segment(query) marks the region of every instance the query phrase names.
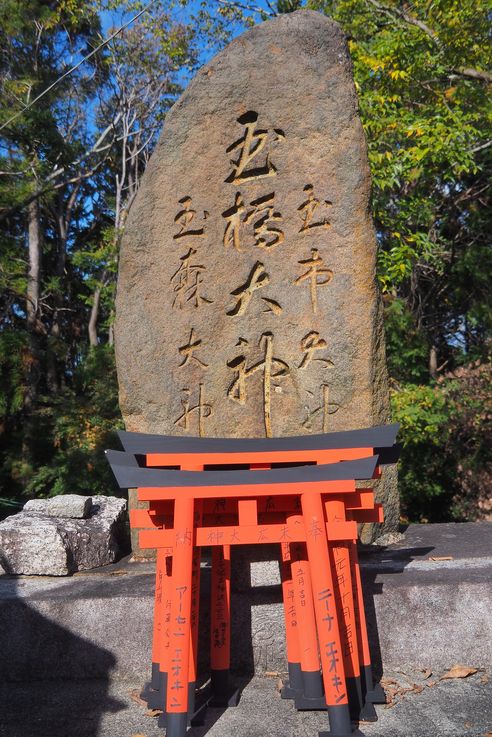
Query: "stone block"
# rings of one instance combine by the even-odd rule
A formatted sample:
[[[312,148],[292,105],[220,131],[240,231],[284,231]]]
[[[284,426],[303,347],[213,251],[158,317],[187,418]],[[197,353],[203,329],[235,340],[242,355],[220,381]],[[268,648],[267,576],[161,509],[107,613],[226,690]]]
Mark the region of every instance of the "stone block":
[[[11,516],[0,522],[0,565],[6,573],[15,574],[63,576],[82,570],[87,570],[115,562],[127,549],[126,500],[114,497],[93,496],[89,518],[77,519],[53,516],[49,513],[36,512],[36,505],[31,505],[30,509]]]
[[[339,25],[318,12],[301,10],[255,26],[235,40],[201,69],[166,117],[166,123],[129,214],[121,248],[116,302],[115,345],[122,414],[128,431],[216,437],[272,437],[349,430],[385,423],[390,417],[381,302],[375,277],[377,243],[369,209],[370,181],[366,142],[358,113],[351,63],[344,35]],[[382,479],[376,482],[378,500],[385,502],[386,530],[396,530],[399,520],[396,469],[384,469]],[[375,533],[368,524],[360,535],[367,542]]]
[[[87,518],[90,514],[92,506],[92,498],[88,496],[84,496],[75,494],[65,494],[47,499],[37,499],[29,500],[24,506],[23,511],[28,513],[45,515],[51,517],[82,519]]]

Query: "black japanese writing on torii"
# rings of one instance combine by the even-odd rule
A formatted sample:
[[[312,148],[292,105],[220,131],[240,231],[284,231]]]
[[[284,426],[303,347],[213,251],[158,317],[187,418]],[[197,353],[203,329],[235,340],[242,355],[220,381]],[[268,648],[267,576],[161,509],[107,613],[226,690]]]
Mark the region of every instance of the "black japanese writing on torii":
[[[244,127],[243,135],[226,149],[226,153],[235,153],[237,158],[231,160],[232,170],[225,181],[229,183],[238,184],[266,177],[275,176],[278,171],[270,159],[269,144],[277,143],[286,137],[281,129],[274,129],[272,133],[267,129],[256,128],[259,114],[251,110],[238,117],[237,122]]]
[[[242,405],[246,405],[247,397],[247,383],[250,378],[259,372],[262,376],[263,390],[263,411],[266,437],[272,437],[271,412],[271,388],[272,380],[277,380],[287,376],[290,372],[288,364],[273,354],[273,334],[265,331],[260,338],[260,347],[263,352],[263,358],[249,367],[246,356],[240,355],[227,362],[227,366],[235,372],[235,377],[228,390],[227,394],[230,399]]]

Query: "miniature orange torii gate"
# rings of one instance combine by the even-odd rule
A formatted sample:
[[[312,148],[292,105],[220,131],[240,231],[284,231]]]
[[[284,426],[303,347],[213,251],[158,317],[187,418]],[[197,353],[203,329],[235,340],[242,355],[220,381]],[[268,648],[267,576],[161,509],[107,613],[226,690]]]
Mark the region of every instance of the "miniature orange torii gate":
[[[327,466],[278,469],[253,474],[249,471],[208,472],[200,475],[203,481],[196,483],[198,474],[182,472],[167,472],[139,469],[133,458],[115,458],[113,453],[112,464],[117,475],[126,477],[119,482],[124,486],[141,485],[142,471],[146,477],[145,484],[159,483],[159,487],[140,489],[139,498],[151,501],[151,510],[145,520],[141,510],[133,514],[132,522],[137,526],[154,522],[166,511],[162,506],[163,499],[174,499],[174,530],[145,531],[141,533],[141,545],[157,548],[161,557],[163,549],[174,554],[173,575],[173,589],[175,593],[172,609],[171,621],[182,622],[188,609],[193,631],[197,624],[196,611],[194,619],[190,596],[193,588],[193,576],[197,566],[193,565],[192,542],[197,546],[214,545],[213,564],[226,570],[225,576],[219,573],[219,584],[212,588],[213,595],[225,582],[228,589],[229,545],[234,544],[269,542],[282,543],[284,564],[288,558],[295,542],[297,554],[306,542],[309,558],[324,561],[322,566],[315,566],[314,589],[318,588],[314,603],[319,635],[323,633],[323,623],[327,621],[325,636],[332,631],[332,621],[337,619],[335,602],[330,602],[335,590],[331,578],[330,565],[342,566],[344,560],[350,564],[349,550],[343,546],[333,547],[333,541],[346,541],[353,546],[357,535],[355,521],[380,521],[380,509],[370,511],[368,492],[356,492],[354,480],[338,478],[334,487],[326,473]],[[263,467],[277,463],[332,463],[348,472],[352,463],[337,463],[342,460],[360,457],[373,452],[374,447],[388,448],[392,446],[397,427],[343,433],[329,435],[254,441],[207,439],[193,439],[193,448],[186,447],[187,438],[164,438],[157,436],[141,436],[122,433],[125,448],[139,441],[145,444],[147,465],[202,469],[208,465],[246,463],[251,468]],[[344,734],[350,729],[347,706],[347,693],[340,694],[341,686],[346,681],[336,673],[338,659],[335,655],[342,652],[338,625],[334,632],[335,640],[329,640],[324,651],[320,640],[321,656],[326,698],[333,733]],[[362,655],[362,665],[366,682],[366,691],[372,691],[367,643],[356,641],[340,665],[342,672],[357,680],[359,676],[358,644]],[[167,690],[168,734],[181,734],[182,723],[187,721],[182,704],[172,690],[183,691],[183,684],[176,685],[176,678]],[[223,507],[237,499],[239,524],[226,525],[223,514],[215,538],[210,523],[210,502],[211,498],[219,498]],[[185,660],[170,658],[168,677],[177,673],[181,677],[185,664],[193,682],[195,673],[186,648],[177,647],[176,643],[182,644],[185,632],[174,632],[174,655],[183,655]],[[268,512],[268,524],[258,524],[258,513],[267,514],[263,510],[264,499],[279,498],[283,507],[290,501],[290,508],[283,509],[286,518],[277,522]],[[352,601],[352,577],[357,591],[359,610],[361,599],[358,571],[354,574],[351,566],[348,573],[346,596]],[[357,630],[357,640],[366,627],[357,627],[353,603],[350,617],[350,607],[343,606],[342,613],[349,626]],[[156,441],[159,448],[173,444],[179,446],[166,453],[149,453],[149,444]],[[287,597],[290,578],[286,578],[284,565],[282,575],[287,625],[288,619]],[[301,497],[302,516],[299,515],[299,496],[294,503],[298,509],[292,509],[292,483],[299,485],[295,492]],[[299,652],[297,639],[290,635],[287,627],[287,649]],[[333,550],[340,549],[340,556],[330,564],[327,539],[328,534]],[[331,583],[327,588],[320,590],[320,568],[325,568],[324,584]],[[329,521],[325,532],[320,522],[326,513],[328,521],[332,511],[336,517]],[[288,653],[289,671],[297,662],[292,660]],[[311,675],[319,674],[319,665],[317,661]],[[371,447],[362,444],[370,433]],[[225,592],[225,607],[228,615],[228,591]],[[343,520],[346,509],[353,520]],[[313,534],[306,533],[308,519]],[[301,560],[295,555],[291,568]],[[176,586],[180,575],[183,579],[182,586]],[[180,565],[188,574],[178,574]],[[336,519],[337,509],[342,512],[342,518]],[[303,448],[307,441],[316,447]],[[331,683],[327,674],[334,671]],[[341,499],[334,497],[336,492],[343,495]],[[323,469],[322,482],[317,479]],[[164,490],[163,482],[172,486]],[[212,601],[212,617],[216,608]],[[228,623],[222,622],[225,628],[228,633]],[[196,631],[193,637],[196,652]],[[248,499],[253,493],[258,499]],[[325,497],[330,490],[334,496]],[[179,479],[179,486],[171,485]],[[373,458],[372,473],[376,466]],[[214,663],[212,642],[212,668]],[[223,662],[228,670],[228,660]],[[289,544],[284,543],[288,534]],[[329,448],[330,441],[336,447]],[[191,566],[192,578],[188,578]],[[240,445],[242,452],[235,450]],[[208,522],[208,527],[199,526]],[[239,539],[238,528],[242,531]],[[329,609],[334,611],[326,616]],[[323,510],[322,492],[325,506]]]
[[[227,675],[229,668],[229,646],[223,642],[217,643],[212,634],[219,631],[229,639],[230,633],[230,624],[227,616],[214,623],[215,608],[213,599],[218,597],[217,589],[223,586],[223,575],[216,567],[230,566],[229,546],[222,546],[224,535],[231,534],[232,544],[242,544],[243,537],[236,533],[240,525],[238,514],[218,513],[211,508],[203,517],[203,527],[196,530],[197,544],[213,545],[212,560],[212,602],[211,607],[212,627],[211,658],[214,702],[228,703]],[[308,647],[297,648],[298,631],[287,627],[286,632],[289,666],[300,666],[300,675],[304,682],[300,681],[292,696],[296,698],[296,706],[303,709],[326,708],[321,686],[316,631],[314,626],[310,628],[306,621],[308,608],[305,591],[296,601],[293,609],[302,606],[304,628],[298,628],[305,638],[315,638],[311,650],[315,663],[313,668],[309,668]],[[293,534],[286,523],[286,516],[290,513],[292,523],[299,510],[298,498],[281,498],[278,506],[285,514],[270,511],[258,511],[258,522],[262,530],[262,538],[266,537],[265,526],[277,523],[276,528],[280,530],[282,554],[288,563],[288,576],[282,571],[282,581],[288,583],[292,578],[290,567],[291,550],[295,551],[306,537]],[[381,505],[374,505],[372,492],[365,490],[345,495],[344,503],[353,513],[353,518],[358,522],[382,522]],[[131,523],[133,528],[172,527],[172,515],[160,508],[158,515],[155,502],[150,512],[143,510],[131,510]],[[172,529],[167,529],[169,544],[164,548],[157,546],[151,536],[140,533],[141,547],[157,547],[158,556],[165,550],[171,551],[172,545]],[[157,654],[163,646],[166,652],[168,643],[159,645],[161,626],[160,613],[156,605],[156,617],[153,662],[157,661]],[[356,662],[353,678],[360,678],[357,644],[351,644]],[[361,716],[361,694],[357,700],[352,697],[356,717]],[[289,595],[287,591],[284,596],[284,606],[286,614],[292,609],[292,602],[289,608]],[[230,606],[228,591],[221,604],[227,614]],[[154,698],[149,706],[162,707],[162,699]],[[308,578],[308,562],[305,554],[303,577]],[[353,613],[350,624],[355,635],[356,630]],[[370,709],[366,708],[364,712],[366,720],[370,715]],[[340,495],[332,494],[329,499],[341,499]],[[167,673],[167,669],[161,661],[161,672]],[[350,602],[344,602],[344,610],[349,610]],[[311,616],[314,624],[314,608],[311,603]],[[369,506],[369,495],[372,499],[372,510]],[[298,526],[294,525],[294,533],[298,533]],[[225,578],[229,586],[230,573]],[[309,593],[310,588],[306,581],[305,588]],[[265,499],[258,499],[258,508],[260,504]],[[344,611],[344,619],[349,615]],[[293,565],[300,562],[292,560]],[[161,587],[156,588],[160,594]],[[283,504],[286,499],[289,503]]]

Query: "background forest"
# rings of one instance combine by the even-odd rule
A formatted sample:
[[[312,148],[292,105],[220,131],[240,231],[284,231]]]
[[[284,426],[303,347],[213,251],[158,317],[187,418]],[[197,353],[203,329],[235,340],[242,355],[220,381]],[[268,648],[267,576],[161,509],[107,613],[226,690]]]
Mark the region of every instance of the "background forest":
[[[492,518],[491,293],[491,215],[489,190],[492,158],[490,9],[486,0],[253,0],[253,4],[231,0],[127,2],[88,0],[0,0],[0,517],[12,512],[28,498],[67,493],[112,493],[113,486],[101,450],[116,443],[110,435],[122,424],[118,408],[112,329],[119,245],[126,218],[167,111],[195,69],[230,39],[250,25],[277,14],[309,6],[338,20],[348,37],[373,177],[373,213],[379,241],[378,273],[385,304],[387,347],[394,418],[402,424],[403,451],[400,475],[403,517],[413,521],[441,521]]]

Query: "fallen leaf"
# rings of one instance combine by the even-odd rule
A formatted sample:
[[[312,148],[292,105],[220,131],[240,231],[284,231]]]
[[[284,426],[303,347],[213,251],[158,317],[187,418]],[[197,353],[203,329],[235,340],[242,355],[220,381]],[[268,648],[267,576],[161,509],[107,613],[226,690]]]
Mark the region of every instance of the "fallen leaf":
[[[263,673],[265,677],[279,677],[280,675],[280,673],[275,671],[276,672],[271,671],[267,671]]]
[[[120,571],[114,571],[108,574],[111,576],[127,575],[128,571],[118,570]]]
[[[432,674],[432,671],[429,669],[422,669],[423,677],[425,679],[429,678]]]
[[[451,556],[431,556],[427,559],[433,561],[444,561],[453,560],[455,559]]]
[[[418,684],[413,684],[413,688],[412,689],[410,689],[417,693],[421,693],[424,689],[423,686],[417,685]]]
[[[468,729],[469,729],[473,727],[473,723],[466,721],[468,722],[464,722],[464,727]]]
[[[484,737],[492,737],[492,731],[489,731],[485,733]]]
[[[154,718],[160,716],[163,712],[162,710],[156,709],[149,709],[145,714],[145,716]]]
[[[279,693],[281,692],[284,685],[283,682],[281,678],[278,678],[276,684],[276,689]]]
[[[383,687],[387,685],[399,685],[397,681],[390,679],[382,679],[381,678],[380,683]]]
[[[146,735],[140,734],[136,734],[134,735],[130,736],[132,737],[146,737]]]
[[[488,674],[484,674],[480,679],[479,683],[482,684],[486,684],[489,682],[490,678]],[[490,732],[491,736],[492,737],[492,733],[491,734]]]
[[[135,690],[129,691],[130,698],[136,703],[143,706],[147,707],[147,702],[141,698],[140,693],[140,689],[133,689]],[[139,737],[137,736],[132,736],[135,737]]]
[[[479,669],[456,664],[447,672],[442,676],[441,676],[440,680],[452,679],[461,678],[465,678],[476,673]]]
[[[436,685],[437,681],[430,681],[425,685],[430,688],[434,687]]]
[[[384,707],[384,709],[389,709],[393,708],[396,704],[398,702],[394,701],[389,701]]]

